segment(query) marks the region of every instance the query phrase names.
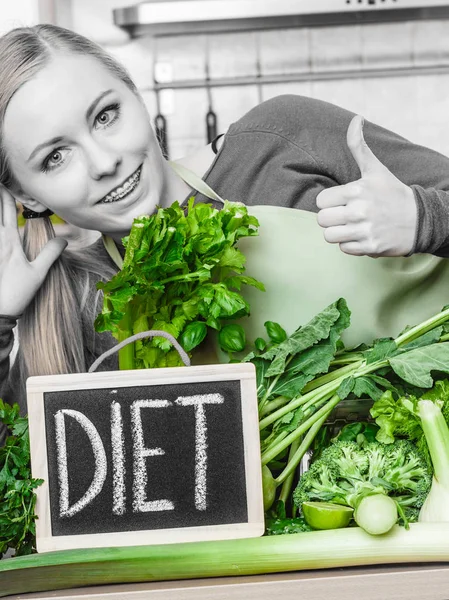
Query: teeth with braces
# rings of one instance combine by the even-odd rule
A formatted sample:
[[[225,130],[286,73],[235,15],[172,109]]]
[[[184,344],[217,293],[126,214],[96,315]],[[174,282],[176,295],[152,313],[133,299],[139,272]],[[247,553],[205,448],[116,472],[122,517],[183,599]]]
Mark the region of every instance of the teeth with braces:
[[[136,173],[127,180],[121,187],[107,195],[100,203],[107,203],[114,202],[120,200],[129,194],[137,185],[141,172],[140,168]]]

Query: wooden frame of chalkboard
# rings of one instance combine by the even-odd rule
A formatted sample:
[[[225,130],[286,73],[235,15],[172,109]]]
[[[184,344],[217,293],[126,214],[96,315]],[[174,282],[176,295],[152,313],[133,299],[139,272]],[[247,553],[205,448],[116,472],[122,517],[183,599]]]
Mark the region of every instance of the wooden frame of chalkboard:
[[[255,368],[253,364],[229,364],[31,377],[27,380],[27,392],[32,471],[32,477],[44,479],[44,483],[36,490],[36,532],[38,552],[77,548],[123,546],[256,537],[264,533],[264,520]]]

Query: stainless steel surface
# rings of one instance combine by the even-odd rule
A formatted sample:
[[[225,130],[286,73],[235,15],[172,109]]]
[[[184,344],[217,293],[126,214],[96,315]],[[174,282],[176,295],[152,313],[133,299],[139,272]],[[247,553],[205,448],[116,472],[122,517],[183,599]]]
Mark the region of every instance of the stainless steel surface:
[[[275,0],[190,0],[151,0],[127,7],[115,9],[113,15],[115,24],[126,29],[134,36],[149,34],[154,36],[227,31],[269,29],[288,27],[335,25],[438,18],[449,17],[449,0]]]

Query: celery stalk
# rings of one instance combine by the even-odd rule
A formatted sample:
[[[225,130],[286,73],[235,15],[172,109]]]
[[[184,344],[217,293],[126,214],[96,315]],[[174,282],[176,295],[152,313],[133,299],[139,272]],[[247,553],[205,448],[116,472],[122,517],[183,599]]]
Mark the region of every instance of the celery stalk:
[[[135,368],[135,346],[134,342],[126,345],[118,351],[119,369],[122,370],[131,370]],[[118,339],[119,342],[123,341],[133,335],[132,324],[132,318],[130,308],[128,309],[120,324]]]
[[[246,575],[368,565],[449,561],[449,526],[440,523],[410,524],[410,531],[396,525],[384,536],[370,536],[359,527],[247,539],[146,546],[107,548],[92,548],[45,553],[0,561],[0,596],[68,588],[82,586]]]
[[[144,229],[144,224],[140,222],[135,222],[132,227],[129,236],[124,259],[123,268],[126,268],[132,265],[134,256],[136,252],[140,247],[142,240]]]
[[[144,229],[144,224],[140,222],[135,222],[130,232],[129,236],[122,268],[127,268],[132,264],[135,253],[140,247],[142,240]],[[131,370],[135,368],[135,344],[131,343],[120,349],[118,353],[120,370]],[[121,321],[119,327],[118,341],[121,342],[133,335],[133,321],[131,311],[131,307],[128,307],[124,317]]]

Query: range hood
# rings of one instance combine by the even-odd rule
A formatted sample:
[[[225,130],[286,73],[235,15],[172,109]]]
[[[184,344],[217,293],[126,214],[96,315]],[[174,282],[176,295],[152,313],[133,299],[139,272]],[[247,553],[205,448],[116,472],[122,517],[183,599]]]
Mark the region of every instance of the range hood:
[[[449,0],[149,0],[135,5],[113,10],[114,23],[125,29],[133,36],[144,35],[169,35],[285,28],[382,22],[405,20],[449,18]]]

